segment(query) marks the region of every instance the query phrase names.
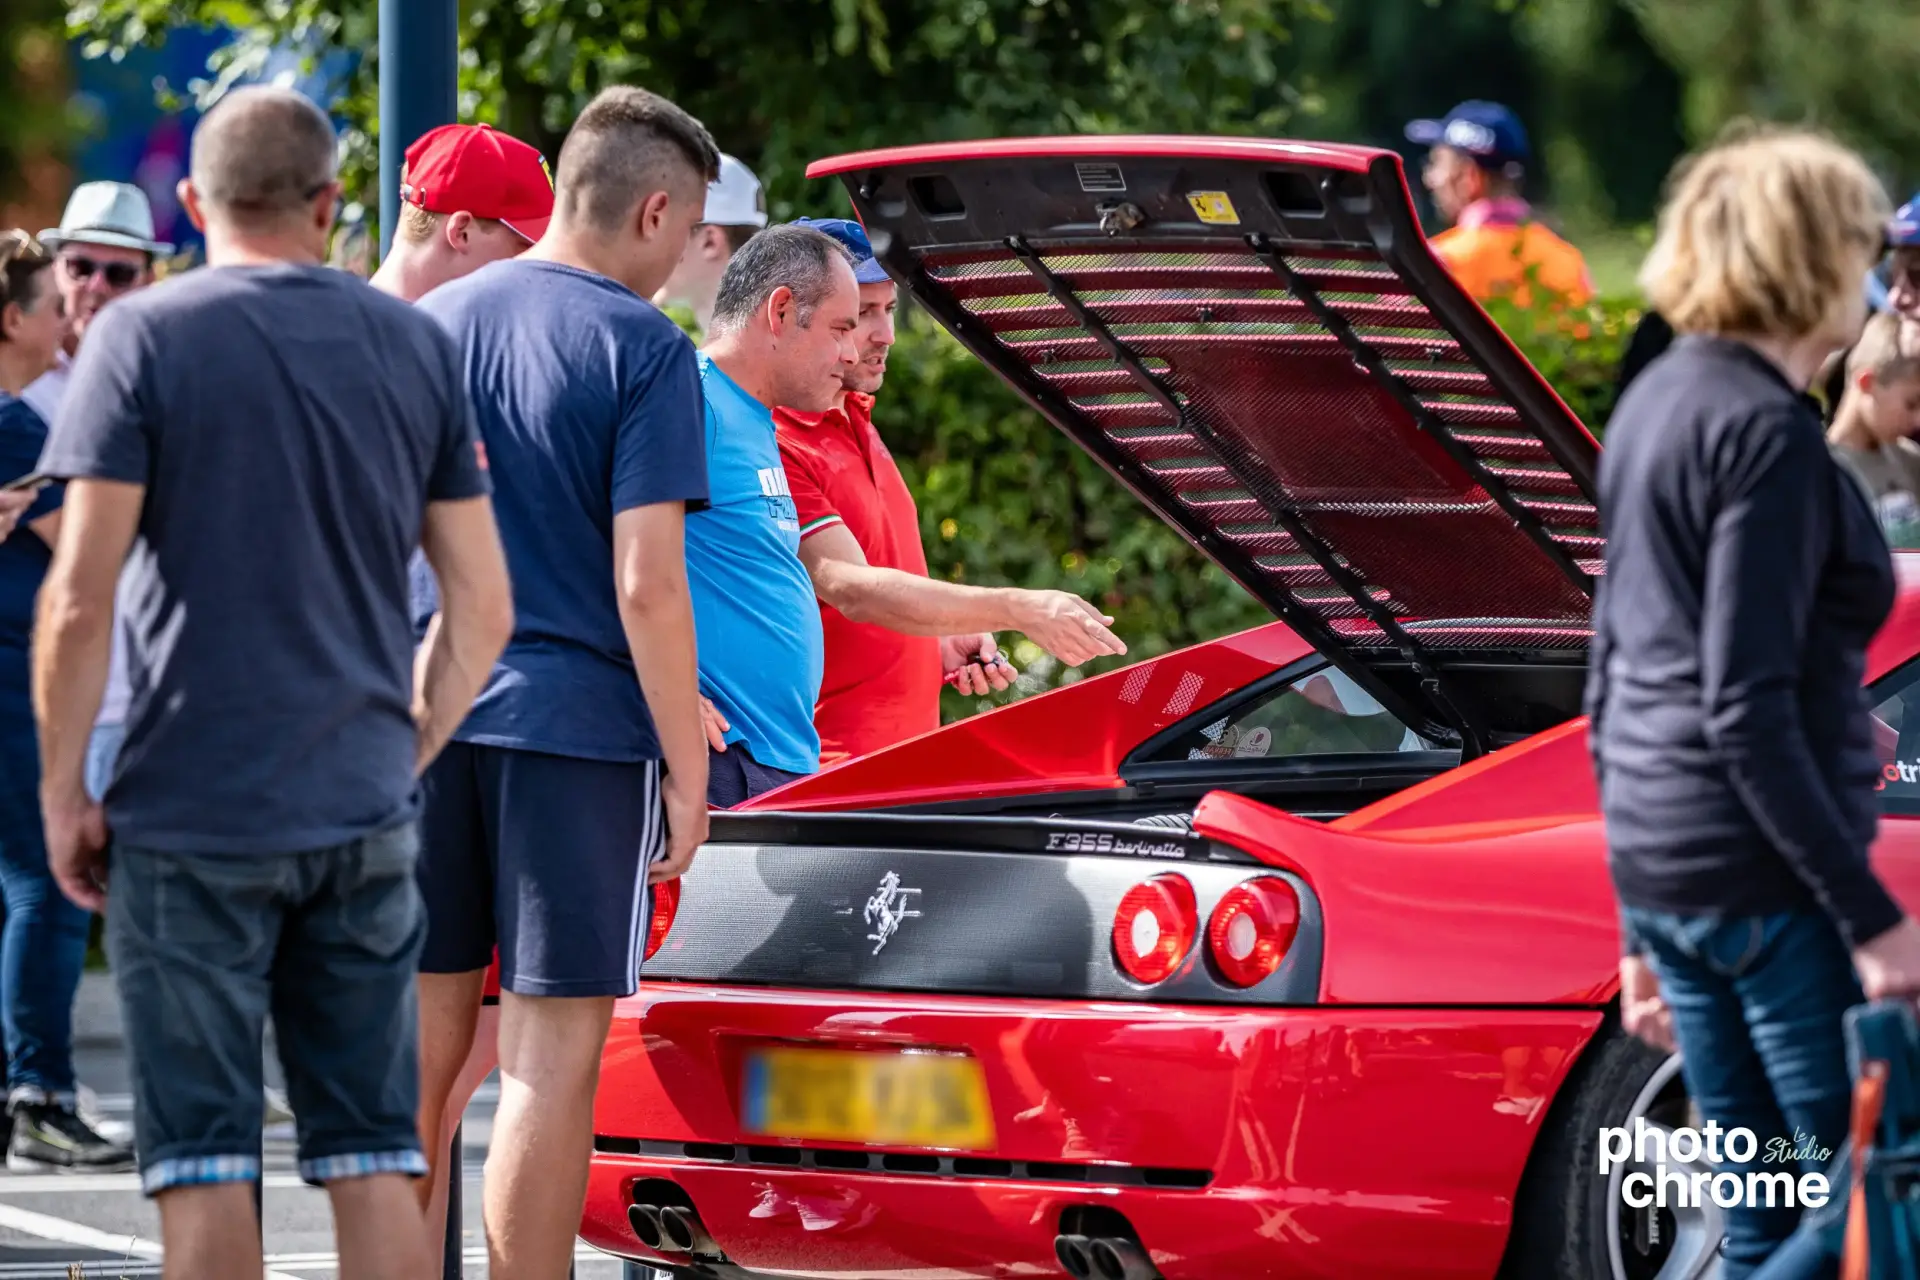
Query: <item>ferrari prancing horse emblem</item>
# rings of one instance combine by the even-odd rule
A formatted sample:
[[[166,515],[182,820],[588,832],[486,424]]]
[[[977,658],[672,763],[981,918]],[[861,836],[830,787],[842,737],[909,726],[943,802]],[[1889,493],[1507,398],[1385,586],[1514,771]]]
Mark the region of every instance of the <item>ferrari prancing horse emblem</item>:
[[[919,917],[922,913],[908,904],[922,892],[916,888],[902,888],[898,872],[890,871],[883,876],[877,891],[867,902],[864,914],[864,920],[876,930],[867,936],[875,945],[871,954],[878,955],[905,919]]]

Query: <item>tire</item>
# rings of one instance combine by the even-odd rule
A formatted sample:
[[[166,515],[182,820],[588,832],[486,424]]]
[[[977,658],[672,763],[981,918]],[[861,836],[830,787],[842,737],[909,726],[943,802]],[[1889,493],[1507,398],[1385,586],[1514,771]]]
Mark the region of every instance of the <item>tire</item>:
[[[1720,1242],[1718,1211],[1690,1212],[1679,1218],[1669,1210],[1632,1210],[1619,1199],[1619,1168],[1611,1179],[1598,1173],[1599,1130],[1631,1124],[1636,1114],[1669,1126],[1694,1124],[1677,1056],[1653,1049],[1624,1033],[1610,1014],[1555,1098],[1524,1172],[1500,1280],[1681,1280],[1699,1275]]]

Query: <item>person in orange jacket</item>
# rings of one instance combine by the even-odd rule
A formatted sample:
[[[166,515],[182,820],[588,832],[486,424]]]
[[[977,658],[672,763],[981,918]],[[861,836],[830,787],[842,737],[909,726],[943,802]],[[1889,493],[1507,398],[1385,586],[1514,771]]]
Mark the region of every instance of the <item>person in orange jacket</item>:
[[[1530,304],[1534,284],[1572,305],[1590,300],[1594,290],[1582,253],[1536,219],[1520,191],[1530,151],[1524,128],[1511,110],[1498,103],[1476,100],[1459,103],[1444,118],[1416,120],[1406,125],[1406,138],[1430,148],[1422,179],[1438,212],[1452,225],[1429,241],[1436,255],[1469,293],[1481,301],[1507,295],[1522,306]]]

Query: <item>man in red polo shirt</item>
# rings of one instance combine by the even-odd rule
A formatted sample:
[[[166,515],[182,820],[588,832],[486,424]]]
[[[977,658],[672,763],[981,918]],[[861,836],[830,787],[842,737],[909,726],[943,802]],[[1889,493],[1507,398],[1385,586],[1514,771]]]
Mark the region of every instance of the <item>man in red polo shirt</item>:
[[[840,407],[818,415],[775,409],[779,448],[802,528],[800,553],[821,604],[825,643],[825,672],[815,713],[823,765],[868,753],[939,727],[939,693],[944,680],[968,694],[1005,689],[1016,673],[999,653],[993,632],[1017,630],[1071,667],[1105,654],[1124,654],[1127,647],[1108,629],[1112,619],[1069,592],[965,586],[929,578],[914,500],[870,419],[874,393],[881,387],[894,334],[895,290],[857,221],[802,219],[842,243],[854,257],[861,296],[860,325],[853,336],[862,358],[845,377]]]

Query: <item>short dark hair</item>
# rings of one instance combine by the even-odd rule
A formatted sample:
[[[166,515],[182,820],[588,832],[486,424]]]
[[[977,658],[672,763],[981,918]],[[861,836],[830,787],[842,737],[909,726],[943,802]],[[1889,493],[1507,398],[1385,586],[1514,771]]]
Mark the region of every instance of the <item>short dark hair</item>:
[[[665,190],[693,199],[719,175],[719,152],[707,130],[697,119],[664,97],[633,86],[617,86],[602,91],[579,115],[561,147],[555,172],[555,211],[564,218],[579,218],[600,231],[613,231],[634,207],[655,192]]]
[[[721,277],[708,328],[716,336],[743,326],[779,287],[788,287],[795,296],[800,326],[810,326],[813,313],[832,289],[832,265],[836,259],[852,267],[853,261],[847,250],[832,238],[812,228],[788,224],[764,229],[747,241],[731,259]]]
[[[337,139],[329,118],[313,101],[293,90],[268,86],[251,86],[230,91],[198,122],[191,143],[191,176],[195,187],[208,204],[244,219],[272,218],[299,211],[337,178]]]
[[[745,225],[727,224],[714,224],[719,225],[728,243],[730,254],[737,254],[749,240],[759,233],[763,228],[749,224]]]
[[[39,299],[41,286],[35,282],[53,265],[54,257],[32,236],[23,230],[0,231],[0,309],[17,304],[25,310],[31,309]]]

